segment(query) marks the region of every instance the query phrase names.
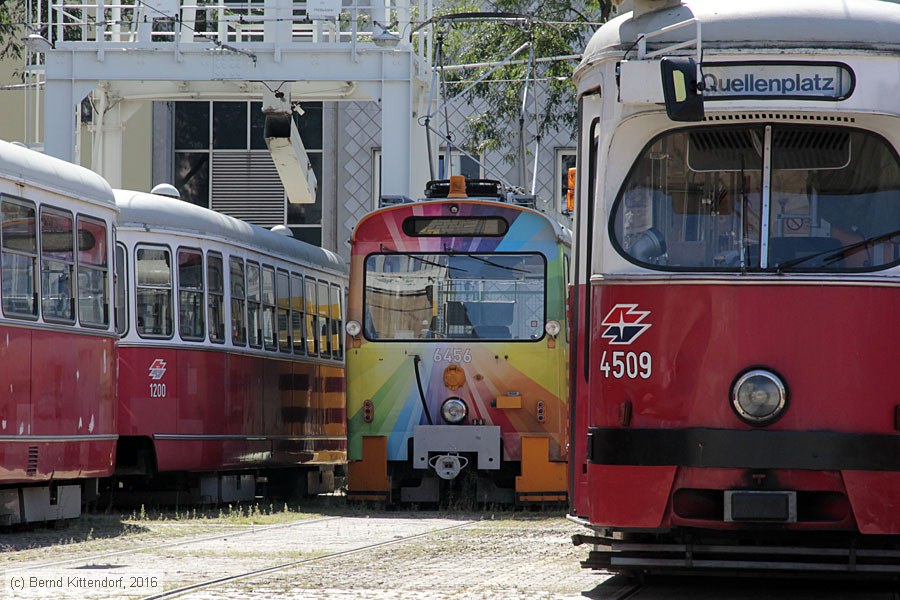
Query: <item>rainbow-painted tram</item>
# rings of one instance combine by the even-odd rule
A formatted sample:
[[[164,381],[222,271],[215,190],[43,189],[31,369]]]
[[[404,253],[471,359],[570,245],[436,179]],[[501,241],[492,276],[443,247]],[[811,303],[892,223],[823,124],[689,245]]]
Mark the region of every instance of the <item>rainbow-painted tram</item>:
[[[0,526],[78,517],[83,504],[96,499],[99,479],[112,474],[117,439],[115,406],[116,334],[111,316],[113,280],[112,263],[113,233],[117,210],[111,188],[103,179],[91,171],[6,142],[0,144],[0,359]]]
[[[900,376],[892,349],[900,334],[893,307],[900,297],[900,115],[895,97],[900,51],[900,5],[871,0],[724,3],[705,0],[636,0],[634,9],[599,28],[575,73],[581,114],[573,282],[571,515],[592,531],[575,539],[592,547],[584,566],[634,572],[698,571],[787,572],[900,576]]]
[[[121,339],[119,343],[117,489],[153,490],[152,500],[165,501],[159,490],[171,490],[180,503],[252,500],[259,480],[268,480],[268,492],[312,494],[334,490],[335,472],[342,473],[346,459],[346,434],[343,321],[347,276],[345,262],[332,252],[179,200],[152,194],[116,190],[116,199],[120,212],[117,230],[118,311],[116,320]]]
[[[348,497],[402,504],[444,502],[474,489],[477,502],[559,502],[565,500],[567,446],[565,281],[570,242],[568,230],[535,210],[499,201],[500,184],[455,179],[429,184],[429,199],[379,209],[360,220],[352,239],[347,331],[348,415]]]

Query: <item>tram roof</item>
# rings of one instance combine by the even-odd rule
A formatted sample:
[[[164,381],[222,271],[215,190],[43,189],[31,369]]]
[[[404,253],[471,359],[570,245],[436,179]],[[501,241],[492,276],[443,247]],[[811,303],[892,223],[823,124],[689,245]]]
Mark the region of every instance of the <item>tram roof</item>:
[[[881,0],[756,0],[741,2],[726,0],[684,0],[680,5],[643,14],[635,19],[631,11],[609,21],[596,31],[585,50],[579,70],[607,55],[622,55],[634,45],[639,35],[657,31],[667,26],[696,18],[701,24],[703,49],[775,50],[808,48],[819,52],[832,49],[853,51],[900,52],[900,5]],[[648,49],[694,38],[694,27],[685,27],[654,38]]]
[[[178,199],[148,193],[116,189],[115,198],[120,210],[118,225],[119,230],[132,228],[145,230],[149,228],[175,234],[183,234],[217,238],[232,243],[339,272],[346,272],[346,264],[340,256],[327,250],[220,213]]]
[[[443,198],[429,198],[383,207],[364,216],[355,226],[351,239],[351,243],[356,243],[358,233],[365,228],[367,222],[373,219],[382,219],[383,215],[392,213],[403,214],[430,215],[432,209],[440,211],[439,207],[448,204],[478,204],[490,207],[498,212],[526,212],[536,215],[548,223],[559,242],[567,246],[571,246],[572,240],[572,233],[568,227],[552,218],[547,214],[525,206],[503,202],[493,198],[466,197],[453,199]]]
[[[27,148],[19,145],[0,140],[0,159],[3,177],[53,192],[69,195],[114,209],[115,201],[112,190],[107,181],[95,172],[83,167]]]

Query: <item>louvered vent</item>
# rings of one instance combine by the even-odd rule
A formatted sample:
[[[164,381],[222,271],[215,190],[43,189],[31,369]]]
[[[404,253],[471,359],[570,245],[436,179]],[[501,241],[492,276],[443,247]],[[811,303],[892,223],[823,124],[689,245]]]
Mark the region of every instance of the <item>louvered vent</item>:
[[[27,470],[27,474],[33,476],[37,474],[39,449],[38,446],[28,446]]]
[[[716,114],[705,117],[703,121],[710,122],[724,122],[747,121],[751,120],[756,121],[760,120],[773,121],[791,121],[820,123],[854,123],[855,119],[851,117],[838,116],[834,115],[814,114],[770,113],[741,113],[737,114]]]
[[[268,152],[213,152],[212,157],[212,209],[245,221],[268,228],[285,223],[285,192],[275,166]]]

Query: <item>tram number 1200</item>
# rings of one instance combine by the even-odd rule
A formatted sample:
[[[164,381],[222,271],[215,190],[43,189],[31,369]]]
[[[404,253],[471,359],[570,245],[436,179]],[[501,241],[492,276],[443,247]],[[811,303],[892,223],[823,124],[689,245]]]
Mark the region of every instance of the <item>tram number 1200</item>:
[[[649,352],[614,351],[612,352],[604,351],[600,361],[600,369],[606,378],[620,379],[624,378],[635,379],[649,379],[652,373],[652,358]]]
[[[150,383],[150,398],[166,398],[166,384],[162,383]]]

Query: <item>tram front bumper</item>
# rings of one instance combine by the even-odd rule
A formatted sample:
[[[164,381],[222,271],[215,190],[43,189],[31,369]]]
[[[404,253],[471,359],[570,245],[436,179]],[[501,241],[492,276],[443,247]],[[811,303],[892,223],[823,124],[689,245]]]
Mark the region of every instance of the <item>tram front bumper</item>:
[[[447,455],[455,455],[474,452],[477,456],[477,470],[500,470],[501,438],[499,426],[439,425],[420,425],[415,428],[413,439],[413,453],[412,462],[414,469],[430,469],[429,456],[434,454]]]

